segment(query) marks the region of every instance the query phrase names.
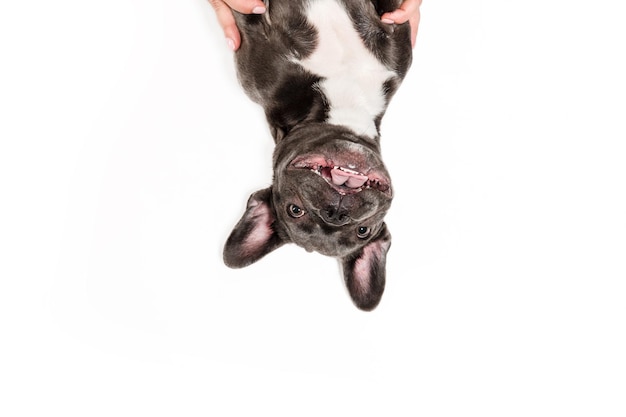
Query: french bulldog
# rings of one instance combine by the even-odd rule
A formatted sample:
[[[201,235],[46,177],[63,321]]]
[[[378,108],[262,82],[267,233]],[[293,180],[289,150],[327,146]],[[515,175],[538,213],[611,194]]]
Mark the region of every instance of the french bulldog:
[[[224,261],[227,266],[237,268],[248,266],[286,243],[294,243],[310,251],[337,258],[351,299],[358,308],[368,311],[379,305],[385,286],[386,256],[391,244],[391,236],[384,219],[393,198],[390,176],[381,158],[379,130],[382,118],[390,101],[410,67],[412,56],[409,25],[382,24],[380,15],[398,8],[399,0],[265,0],[267,12],[262,15],[244,15],[235,13],[242,40],[240,49],[234,54],[239,81],[248,96],[263,107],[275,143],[272,186],[251,194],[244,214],[227,239],[224,249]]]

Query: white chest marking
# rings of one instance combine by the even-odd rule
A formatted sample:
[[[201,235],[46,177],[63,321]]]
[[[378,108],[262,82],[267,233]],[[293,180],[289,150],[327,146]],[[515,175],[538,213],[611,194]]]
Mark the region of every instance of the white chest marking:
[[[378,136],[374,119],[385,109],[385,98],[383,94],[383,83],[397,74],[383,66],[363,44],[344,8],[334,0],[312,0],[306,12],[309,23],[315,27],[318,33],[318,44],[313,54],[305,59],[297,62],[310,72],[324,78],[319,87],[329,102],[329,123],[346,126],[356,133],[373,137]]]

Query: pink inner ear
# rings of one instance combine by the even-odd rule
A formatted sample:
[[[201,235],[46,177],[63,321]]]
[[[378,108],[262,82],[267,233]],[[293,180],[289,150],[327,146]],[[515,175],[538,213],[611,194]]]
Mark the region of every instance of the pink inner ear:
[[[246,237],[242,245],[246,253],[250,254],[258,250],[262,246],[266,244],[270,238],[273,232],[271,228],[272,220],[272,216],[269,207],[264,204],[257,204],[254,208],[250,216],[255,225],[254,227]]]
[[[371,279],[370,278],[373,258],[378,256],[376,249],[380,246],[371,244],[364,247],[362,255],[356,261],[354,267],[354,282],[356,285],[355,289],[357,289],[360,293],[364,294],[368,292],[370,288]]]
[[[370,243],[364,247],[361,256],[355,261],[353,273],[353,289],[363,294],[369,293],[372,282],[372,270],[377,262],[383,258],[390,246],[390,241],[381,239]]]

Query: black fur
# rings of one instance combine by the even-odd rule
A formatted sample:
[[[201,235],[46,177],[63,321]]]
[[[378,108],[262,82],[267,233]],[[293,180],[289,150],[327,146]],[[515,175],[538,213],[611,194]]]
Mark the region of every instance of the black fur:
[[[236,55],[239,80],[249,97],[263,107],[276,145],[273,160],[274,177],[271,187],[254,193],[250,198],[245,212],[228,239],[224,249],[224,262],[231,267],[245,267],[286,243],[293,242],[306,249],[337,258],[349,293],[356,306],[365,311],[377,307],[384,291],[386,255],[391,243],[391,236],[383,219],[390,206],[393,195],[389,175],[380,156],[379,130],[384,110],[372,119],[377,132],[374,137],[356,134],[348,127],[328,123],[331,104],[319,85],[325,79],[306,70],[298,63],[315,52],[319,41],[316,28],[307,21],[306,5],[319,0],[266,0],[267,12],[263,15],[235,15],[242,37],[242,44]],[[387,105],[399,86],[411,63],[410,29],[408,25],[387,25],[380,22],[380,15],[397,8],[399,1],[337,0],[343,6],[363,44],[386,68],[396,74],[379,85],[372,85],[365,88],[379,88]],[[355,181],[368,181],[362,186],[335,185],[331,175],[341,175],[355,168]]]

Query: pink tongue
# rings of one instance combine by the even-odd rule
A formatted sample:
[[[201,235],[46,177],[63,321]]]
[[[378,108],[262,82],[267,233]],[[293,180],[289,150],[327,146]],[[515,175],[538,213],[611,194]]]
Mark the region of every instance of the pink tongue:
[[[356,188],[360,187],[367,182],[368,178],[367,176],[359,174],[347,172],[336,168],[331,169],[331,175],[333,184],[340,186],[340,185],[344,185],[351,188]]]

